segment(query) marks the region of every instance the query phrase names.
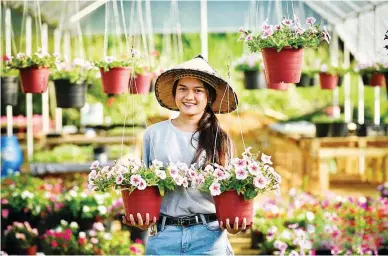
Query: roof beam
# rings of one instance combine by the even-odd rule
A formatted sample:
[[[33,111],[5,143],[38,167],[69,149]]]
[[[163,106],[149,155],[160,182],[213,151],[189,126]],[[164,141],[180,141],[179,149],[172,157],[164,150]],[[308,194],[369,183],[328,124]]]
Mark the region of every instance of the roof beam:
[[[70,23],[74,23],[79,21],[80,20],[84,17],[88,15],[101,6],[110,0],[98,0],[87,6],[85,8],[73,15],[69,18]]]
[[[346,4],[347,5],[351,8],[356,12],[361,12],[362,10],[362,8],[355,4],[351,1],[343,1],[342,3]]]
[[[329,1],[323,1],[326,6],[342,19],[346,16],[346,12],[345,14],[338,6],[334,4]]]
[[[360,11],[357,11],[350,13],[343,18],[346,19],[347,19],[351,17],[358,16],[358,14],[364,13],[372,11],[374,11],[375,8],[380,8],[388,4],[388,1],[380,1],[382,2],[378,2],[375,4],[369,4],[369,7],[363,8],[362,7]],[[343,1],[346,2],[348,1]]]
[[[309,1],[306,0],[305,3],[307,5],[321,16],[325,19],[331,24],[335,24],[336,23],[344,21],[340,19],[339,18],[334,16],[326,11],[317,4],[314,2],[309,0]]]

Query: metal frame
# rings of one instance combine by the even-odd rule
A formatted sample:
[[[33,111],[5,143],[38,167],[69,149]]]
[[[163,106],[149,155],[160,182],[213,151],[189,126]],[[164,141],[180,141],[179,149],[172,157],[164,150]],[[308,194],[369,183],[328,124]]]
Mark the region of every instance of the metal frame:
[[[326,19],[328,23],[333,24],[333,25],[339,22],[343,22],[343,20],[337,17],[335,17],[331,14],[329,13],[325,10],[320,7],[316,2],[307,0],[304,3],[316,12],[325,19]]]

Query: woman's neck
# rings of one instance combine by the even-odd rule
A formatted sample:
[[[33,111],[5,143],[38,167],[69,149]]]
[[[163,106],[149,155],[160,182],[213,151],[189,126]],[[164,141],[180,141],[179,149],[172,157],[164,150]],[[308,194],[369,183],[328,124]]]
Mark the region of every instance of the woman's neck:
[[[173,119],[173,124],[183,130],[186,131],[195,132],[193,131],[197,130],[199,121],[201,119],[202,115],[198,115],[190,116],[180,114],[177,118]]]

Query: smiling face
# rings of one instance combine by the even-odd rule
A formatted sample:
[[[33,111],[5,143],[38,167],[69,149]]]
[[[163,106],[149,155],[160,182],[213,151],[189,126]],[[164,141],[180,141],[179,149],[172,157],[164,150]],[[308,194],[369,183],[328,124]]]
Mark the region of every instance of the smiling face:
[[[194,78],[186,77],[179,80],[176,87],[175,94],[175,102],[181,114],[191,116],[198,115],[202,115],[204,112],[208,102],[208,93],[206,88],[201,80]]]

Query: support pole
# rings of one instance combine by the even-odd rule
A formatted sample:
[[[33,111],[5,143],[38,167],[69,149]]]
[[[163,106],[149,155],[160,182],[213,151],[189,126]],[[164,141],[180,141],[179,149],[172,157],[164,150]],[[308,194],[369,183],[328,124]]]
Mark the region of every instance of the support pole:
[[[207,11],[207,0],[201,0],[201,49],[202,55],[207,61],[208,57],[208,34]]]
[[[45,134],[45,135],[49,133],[49,98],[48,89],[46,92],[42,93],[42,108],[43,128],[43,134]],[[41,37],[42,50],[43,54],[47,54],[48,52],[48,28],[47,24],[43,24],[42,26]]]
[[[351,101],[350,94],[351,87],[350,89],[350,74],[345,74],[344,79],[344,83],[343,87],[344,91],[344,115],[345,123],[350,123],[352,120]],[[349,68],[350,64],[350,53],[346,43],[345,42],[344,49],[344,68]]]
[[[11,12],[9,8],[7,8],[5,14],[5,53],[8,57],[12,55],[11,50]],[[13,110],[12,106],[8,105],[6,106],[7,126],[7,136],[9,137],[13,136]]]
[[[33,156],[33,104],[32,94],[27,92],[26,96],[26,104],[27,126],[27,155],[28,161],[31,161]],[[32,19],[29,15],[26,19],[26,55],[31,55],[32,53]]]
[[[333,39],[331,45],[330,43],[330,47],[331,65],[337,67],[338,67],[338,58],[339,54],[338,53],[339,49],[338,40],[338,35],[334,27],[333,32]],[[338,87],[336,87],[333,91],[333,105],[334,107],[338,107],[339,105],[339,94]],[[335,116],[335,118],[339,118],[339,116]]]

